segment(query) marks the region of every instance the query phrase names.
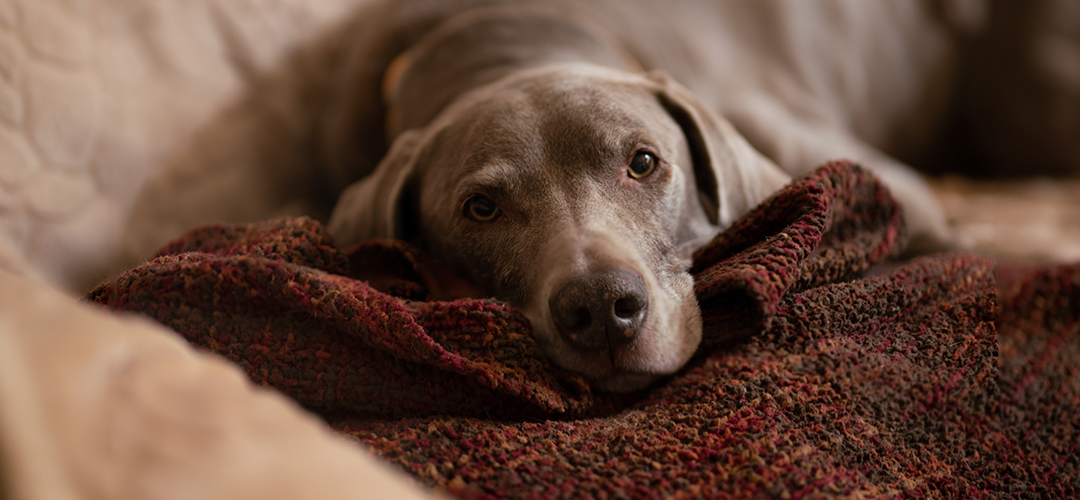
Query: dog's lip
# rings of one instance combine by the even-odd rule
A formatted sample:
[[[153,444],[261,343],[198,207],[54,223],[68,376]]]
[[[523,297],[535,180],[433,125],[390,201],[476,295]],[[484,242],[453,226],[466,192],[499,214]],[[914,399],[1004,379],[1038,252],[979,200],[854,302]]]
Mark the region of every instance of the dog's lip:
[[[575,352],[572,360],[563,368],[582,375],[594,383],[602,383],[606,381],[629,378],[639,378],[653,380],[663,375],[647,370],[642,370],[639,363],[634,362],[633,346],[613,349],[603,349],[590,352],[580,351]]]
[[[646,371],[630,369],[621,369],[614,365],[610,365],[612,369],[606,372],[603,376],[595,377],[586,376],[594,387],[603,391],[612,392],[628,392],[645,388],[663,376],[663,375]]]
[[[612,369],[621,373],[625,373],[648,374],[645,372],[634,368],[634,356],[633,352],[637,350],[633,346],[621,348],[609,349],[608,354]]]

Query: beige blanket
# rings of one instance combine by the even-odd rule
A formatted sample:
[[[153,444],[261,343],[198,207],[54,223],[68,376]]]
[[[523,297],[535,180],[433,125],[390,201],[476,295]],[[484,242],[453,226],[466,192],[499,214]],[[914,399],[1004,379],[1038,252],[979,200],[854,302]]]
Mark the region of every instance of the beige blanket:
[[[253,386],[237,367],[217,357],[196,352],[175,334],[144,319],[122,318],[73,300],[37,283],[0,271],[0,498],[31,500],[82,499],[242,499],[371,498],[404,499],[425,497],[419,488],[351,442],[345,440],[283,395]]]
[[[1000,257],[1027,260],[1066,262],[1080,260],[1080,178],[1062,179],[1039,178],[1008,181],[976,181],[955,177],[936,179],[932,185],[958,234],[973,250]]]

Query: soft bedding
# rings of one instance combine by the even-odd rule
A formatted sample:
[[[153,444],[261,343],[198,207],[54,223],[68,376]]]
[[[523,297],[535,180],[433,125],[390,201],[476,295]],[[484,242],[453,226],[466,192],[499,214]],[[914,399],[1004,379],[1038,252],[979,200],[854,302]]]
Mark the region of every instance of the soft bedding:
[[[339,250],[318,223],[303,218],[196,229],[163,249],[157,258],[98,287],[89,298],[111,309],[141,312],[171,327],[191,343],[238,363],[256,383],[276,388],[323,417],[332,426],[429,484],[466,498],[733,496],[795,498],[840,496],[972,498],[992,495],[1069,497],[1080,491],[1080,266],[1027,267],[1003,264],[969,254],[938,254],[900,263],[890,259],[903,248],[904,233],[897,205],[874,178],[856,165],[835,162],[795,181],[697,252],[693,270],[705,324],[705,341],[690,367],[657,387],[632,395],[593,394],[581,378],[546,364],[528,333],[528,321],[518,312],[490,300],[426,301],[424,256],[398,242],[377,242]]]
[[[322,36],[361,0],[0,0],[0,498],[302,498],[403,497],[418,493],[366,458],[370,448],[424,482],[460,496],[661,495],[703,496],[710,488],[747,496],[977,496],[984,491],[1017,497],[1077,496],[1077,266],[1005,266],[967,255],[929,257],[898,268],[880,258],[900,245],[882,232],[883,213],[845,226],[846,217],[876,213],[848,209],[819,241],[827,216],[765,223],[768,213],[756,213],[699,256],[699,277],[713,335],[688,370],[649,393],[612,397],[590,393],[574,375],[557,372],[529,346],[519,314],[490,300],[431,305],[424,300],[424,256],[397,243],[373,242],[361,249],[336,249],[314,222],[301,220],[199,229],[169,248],[166,255],[117,278],[128,218],[145,179],[177,162],[233,161],[208,154],[235,135],[230,110],[267,80],[300,76],[281,62]],[[993,183],[947,180],[935,184],[952,222],[979,252],[1058,261],[1080,259],[1079,184],[1045,180]],[[337,429],[337,437],[282,398],[249,386],[237,369],[184,345],[167,328],[117,317],[110,309],[132,309],[169,323],[199,348],[237,362],[251,380],[293,396]],[[373,318],[367,331],[388,334],[391,317],[407,325],[398,336],[373,336],[362,344],[352,321],[329,315],[321,294],[334,287]],[[1056,88],[1075,88],[1075,55],[1046,42],[1030,52],[1057,72]],[[802,208],[835,199],[824,178],[854,179],[834,172],[804,185],[819,195],[787,200]],[[222,304],[226,291],[263,291],[280,302]],[[107,275],[114,280],[95,294],[108,310],[73,301]],[[239,106],[242,119],[260,120],[268,102],[257,99]],[[312,322],[334,326],[319,338],[278,336],[289,329],[310,335]],[[267,327],[245,336],[222,329],[253,324]],[[986,309],[996,288],[997,330]],[[1074,31],[1066,16],[1051,16],[1060,31]],[[227,200],[241,202],[260,193],[232,193]],[[824,282],[805,282],[810,270],[823,272]],[[286,283],[247,280],[256,276],[287,278]],[[215,267],[228,272],[216,277],[197,272]],[[171,236],[186,228],[152,228]],[[181,306],[193,314],[181,325]]]

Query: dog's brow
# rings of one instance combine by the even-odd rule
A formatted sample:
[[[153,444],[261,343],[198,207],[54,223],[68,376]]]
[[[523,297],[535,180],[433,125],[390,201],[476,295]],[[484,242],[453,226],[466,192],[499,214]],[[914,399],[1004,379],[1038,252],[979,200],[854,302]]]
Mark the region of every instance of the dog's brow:
[[[520,175],[518,169],[508,163],[487,161],[482,163],[478,163],[463,176],[458,184],[465,195],[480,190],[487,191],[500,191],[505,192],[512,191]]]

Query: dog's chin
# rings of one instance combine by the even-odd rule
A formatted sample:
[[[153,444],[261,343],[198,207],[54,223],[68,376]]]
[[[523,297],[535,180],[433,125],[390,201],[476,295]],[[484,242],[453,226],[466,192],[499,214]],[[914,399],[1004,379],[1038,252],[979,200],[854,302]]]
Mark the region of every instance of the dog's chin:
[[[660,375],[633,373],[618,373],[605,378],[594,380],[590,378],[590,385],[600,391],[612,393],[624,393],[631,392],[646,388],[662,378]]]
[[[633,348],[610,351],[583,352],[567,348],[555,353],[545,353],[558,367],[583,375],[594,389],[605,392],[630,392],[646,388],[664,377],[667,373],[657,373],[641,369],[648,363],[641,363]]]
[[[583,352],[563,344],[555,346],[541,344],[541,349],[556,366],[579,374],[585,377],[594,389],[605,392],[628,392],[644,389],[677,370],[681,363],[671,366],[657,367],[655,361],[646,359],[641,352],[640,346],[631,345],[624,348]]]

